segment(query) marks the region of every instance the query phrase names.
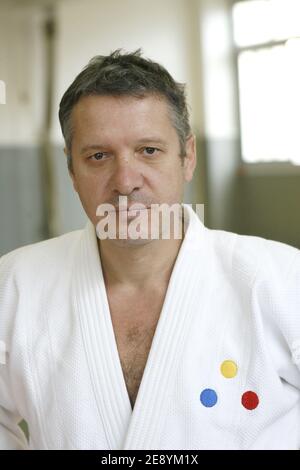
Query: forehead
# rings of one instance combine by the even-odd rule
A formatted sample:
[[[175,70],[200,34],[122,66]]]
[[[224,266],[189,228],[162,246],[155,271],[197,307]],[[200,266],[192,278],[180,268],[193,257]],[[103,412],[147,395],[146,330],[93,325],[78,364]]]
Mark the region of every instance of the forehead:
[[[124,134],[129,138],[142,138],[144,133],[149,133],[163,135],[172,139],[178,137],[172,124],[169,104],[163,96],[151,95],[147,95],[141,98],[129,96],[93,96],[82,97],[73,109],[71,117],[72,121],[73,137],[79,139],[89,136],[93,137],[96,135],[108,139],[121,138]]]

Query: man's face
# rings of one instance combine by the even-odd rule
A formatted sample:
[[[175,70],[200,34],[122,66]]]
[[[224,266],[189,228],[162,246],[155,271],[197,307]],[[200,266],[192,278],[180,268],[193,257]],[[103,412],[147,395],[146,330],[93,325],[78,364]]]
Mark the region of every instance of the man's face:
[[[72,111],[73,138],[72,145],[72,153],[73,171],[71,175],[74,187],[89,218],[96,227],[99,219],[95,212],[100,204],[108,203],[117,208],[119,196],[127,196],[128,206],[134,203],[141,203],[148,207],[152,204],[168,204],[181,203],[183,198],[184,182],[191,180],[195,165],[194,137],[188,138],[186,149],[187,155],[182,163],[178,136],[171,122],[168,105],[165,99],[148,94],[145,98],[104,96],[89,96],[81,98]]]

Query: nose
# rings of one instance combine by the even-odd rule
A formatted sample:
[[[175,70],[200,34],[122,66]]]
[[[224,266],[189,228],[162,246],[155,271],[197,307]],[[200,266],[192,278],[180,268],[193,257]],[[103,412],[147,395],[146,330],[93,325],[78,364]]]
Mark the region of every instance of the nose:
[[[112,181],[114,193],[122,195],[130,195],[133,191],[141,188],[143,184],[143,176],[139,170],[137,162],[134,161],[134,159],[127,156],[115,159],[115,165],[114,165]]]

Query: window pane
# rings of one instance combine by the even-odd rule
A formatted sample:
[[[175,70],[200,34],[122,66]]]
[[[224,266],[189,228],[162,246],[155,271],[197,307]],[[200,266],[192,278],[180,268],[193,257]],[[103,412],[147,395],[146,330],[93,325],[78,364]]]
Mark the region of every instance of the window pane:
[[[266,43],[275,40],[280,40],[300,36],[300,0],[250,0],[252,1],[239,2],[234,5],[233,12],[234,38],[237,45],[241,47]]]
[[[300,54],[300,40],[291,40],[284,46],[279,46],[252,51],[241,52],[238,60],[239,82],[241,127],[242,149],[243,159],[248,162],[269,161],[291,161],[300,164],[300,68],[299,60]]]

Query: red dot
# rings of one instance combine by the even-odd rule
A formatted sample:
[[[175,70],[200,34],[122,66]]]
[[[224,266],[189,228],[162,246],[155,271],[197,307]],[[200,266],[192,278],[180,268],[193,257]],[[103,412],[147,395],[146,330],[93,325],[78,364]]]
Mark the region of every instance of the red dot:
[[[242,404],[246,409],[251,410],[255,409],[258,405],[259,403],[259,399],[256,393],[252,391],[246,391],[242,396]]]

